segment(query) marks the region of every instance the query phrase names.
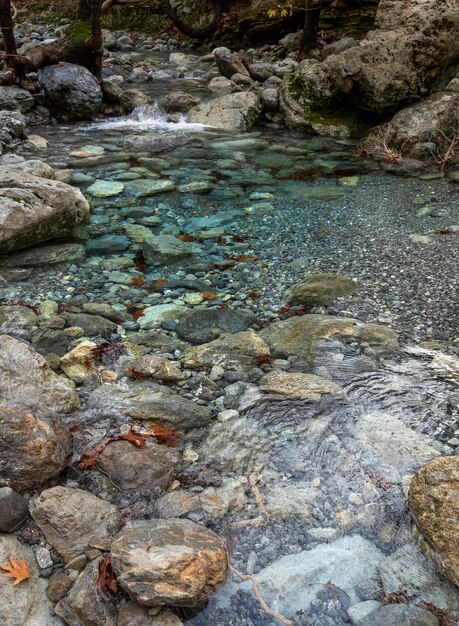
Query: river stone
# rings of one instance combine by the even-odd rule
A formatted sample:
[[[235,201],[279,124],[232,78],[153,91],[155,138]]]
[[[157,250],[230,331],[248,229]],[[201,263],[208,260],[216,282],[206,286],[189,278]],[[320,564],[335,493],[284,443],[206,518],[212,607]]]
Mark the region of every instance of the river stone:
[[[69,413],[79,406],[79,399],[72,382],[66,378],[56,375],[42,356],[33,350],[28,345],[4,334],[0,339],[0,397],[3,402],[9,402],[26,406],[37,407],[44,411],[52,411],[58,413]]]
[[[301,305],[309,307],[319,305],[330,305],[337,298],[348,294],[355,290],[356,284],[351,280],[344,276],[337,274],[325,274],[314,274],[307,276],[301,281],[295,284],[286,291],[284,295],[286,300],[289,305]]]
[[[293,400],[309,398],[314,400],[318,400],[325,395],[330,394],[338,394],[342,393],[341,388],[337,385],[328,379],[308,373],[296,372],[285,372],[277,370],[273,370],[260,379],[259,384],[262,391],[268,394],[276,396],[285,397]]]
[[[0,110],[20,111],[22,113],[28,113],[34,107],[34,99],[30,92],[17,86],[0,86]]]
[[[236,73],[246,76],[249,76],[249,72],[243,64],[238,54],[232,52],[226,47],[221,46],[214,49],[213,52],[214,59],[221,74],[225,77],[229,79]]]
[[[0,110],[0,129],[6,132],[14,138],[20,137],[24,132],[26,130],[27,124],[25,117],[21,113],[16,111],[12,111]]]
[[[215,533],[188,520],[169,519],[171,520],[152,520],[133,523],[132,527],[123,529],[114,540],[111,547],[112,564],[119,584],[135,600],[140,604],[148,606],[160,606],[164,605],[197,607],[204,604],[226,579],[228,566],[225,544]]]
[[[21,305],[0,305],[0,326],[4,329],[14,329],[38,326],[38,317],[32,309]]]
[[[92,337],[99,335],[105,338],[109,338],[111,334],[116,332],[117,328],[117,324],[101,316],[84,313],[65,313],[61,315],[66,321],[69,326],[81,327],[87,335]]]
[[[224,95],[197,106],[190,110],[189,117],[189,122],[202,124],[224,129],[242,131],[246,130],[255,124],[262,112],[262,104],[259,95],[252,92],[242,92]]]
[[[192,95],[183,91],[173,91],[161,98],[159,102],[160,107],[167,113],[185,113],[195,106],[199,104],[199,99]]]
[[[57,616],[53,615],[53,605],[46,596],[47,580],[39,576],[39,571],[34,554],[28,545],[20,543],[14,535],[0,534],[0,563],[5,564],[12,558],[18,561],[25,560],[32,578],[23,583],[13,586],[11,578],[0,576],[0,613],[2,626],[62,626],[63,622]]]
[[[28,500],[24,497],[9,487],[0,487],[0,532],[10,532],[23,520],[28,516]]]
[[[39,72],[39,79],[46,93],[51,109],[56,116],[75,120],[92,119],[98,114],[102,103],[102,91],[98,81],[89,70],[81,66],[69,63],[60,63],[42,68]]]
[[[14,267],[40,267],[44,265],[52,265],[62,263],[74,263],[82,260],[85,256],[85,251],[84,246],[77,244],[61,244],[59,245],[50,245],[33,248],[14,254],[8,258],[8,264]]]
[[[98,592],[96,583],[99,573],[99,565],[104,560],[102,556],[88,563],[82,572],[81,572],[68,593],[55,607],[55,612],[68,624],[72,626],[117,626],[117,610],[112,602],[103,601],[99,592]]]
[[[68,432],[61,423],[58,417],[37,409],[31,410],[20,406],[10,405],[0,405],[0,486],[8,486],[20,492],[24,492],[42,485],[50,479],[56,477],[64,469],[71,450],[71,439]]]
[[[376,610],[357,622],[357,626],[439,626],[439,622],[436,616],[431,612],[423,609],[416,606],[403,604],[390,604],[381,607]]]
[[[459,456],[453,456],[434,459],[419,469],[412,479],[409,491],[408,503],[416,525],[423,539],[422,546],[444,576],[459,587]]]
[[[166,489],[170,484],[179,470],[182,458],[179,452],[174,449],[161,445],[153,444],[146,448],[138,448],[127,441],[117,441],[109,444],[99,456],[97,462],[97,466],[108,475],[113,483],[123,490],[135,489],[142,490],[150,490],[156,487]]]
[[[122,365],[124,371],[128,373],[130,370],[140,374],[145,378],[149,378],[166,382],[173,382],[183,379],[183,375],[178,365],[166,358],[160,355],[148,355],[144,356],[129,357],[119,360],[119,364]]]
[[[130,316],[127,312],[120,310],[116,309],[108,304],[103,303],[85,302],[82,307],[83,312],[88,314],[100,316],[108,319],[115,323],[120,324],[132,318]]]
[[[90,341],[83,341],[62,356],[59,362],[60,369],[76,384],[89,383],[93,383],[98,380],[98,373],[94,358],[94,350],[97,349],[97,344]]]
[[[359,582],[367,578],[376,577],[378,565],[384,555],[374,544],[359,535],[343,536],[327,544],[320,544],[310,550],[282,557],[258,573],[257,579],[262,597],[272,609],[286,615],[292,615],[308,606],[314,597],[317,584],[325,584],[329,582],[343,590],[351,598],[351,603],[356,601],[357,597],[355,589]]]
[[[250,65],[248,69],[250,75],[255,81],[263,82],[275,73],[275,68],[271,63],[265,62],[257,62]]]
[[[178,304],[171,303],[167,304],[156,305],[143,309],[143,315],[138,320],[139,323],[142,330],[148,330],[157,327],[164,321],[173,320],[177,320],[184,316],[188,310],[186,306]]]
[[[153,616],[149,614],[149,610],[130,600],[121,606],[118,612],[118,617],[117,626],[182,626],[182,620],[169,610],[161,610],[157,615]]]
[[[91,186],[86,189],[87,193],[95,197],[102,198],[118,195],[124,191],[124,183],[117,181],[96,180]]]
[[[234,370],[247,369],[257,366],[261,358],[270,356],[270,352],[267,343],[256,334],[249,331],[245,331],[236,334],[223,336],[211,342],[191,347],[185,351],[182,360],[184,366],[193,369],[203,369],[210,368],[217,365],[222,367],[227,370]]]
[[[457,588],[451,583],[444,579],[434,566],[431,560],[423,554],[418,546],[413,544],[405,544],[384,559],[379,566],[379,575],[381,579],[383,588],[386,594],[391,594],[403,589],[408,596],[414,596],[421,600],[442,608],[447,608],[453,612],[459,612],[459,594]]]
[[[106,384],[94,390],[88,398],[88,406],[105,416],[127,416],[133,419],[140,420],[152,425],[159,423],[164,423],[180,430],[187,430],[195,428],[203,428],[209,424],[211,412],[208,408],[198,404],[175,393],[168,387],[147,381],[139,383],[133,381],[125,384],[122,388],[116,385]]]
[[[122,520],[115,506],[85,491],[67,487],[57,486],[44,491],[30,501],[30,513],[44,534],[48,542],[62,557],[65,563],[82,554],[84,550],[95,538],[106,537],[116,534],[122,525]]]
[[[0,197],[2,210],[0,212],[0,254],[9,252],[48,240],[69,235],[73,230],[75,226],[85,220],[89,214],[89,204],[79,190],[62,182],[40,178],[32,175],[6,168],[0,168]]]
[[[147,265],[169,265],[177,263],[187,258],[192,257],[196,249],[196,247],[186,243],[171,235],[161,235],[155,236],[153,235],[145,241],[143,245],[143,254]]]
[[[176,333],[183,339],[193,344],[200,344],[205,343],[217,338],[221,333],[235,333],[247,330],[256,320],[252,315],[244,313],[228,308],[207,308],[194,310],[182,317],[177,326]]]
[[[258,333],[269,345],[274,355],[294,355],[309,363],[314,364],[317,343],[326,339],[332,339],[345,341],[349,340],[367,342],[377,353],[388,354],[398,351],[397,335],[391,330],[382,325],[372,324],[363,324],[354,319],[323,315],[311,314],[291,318],[273,323]]]

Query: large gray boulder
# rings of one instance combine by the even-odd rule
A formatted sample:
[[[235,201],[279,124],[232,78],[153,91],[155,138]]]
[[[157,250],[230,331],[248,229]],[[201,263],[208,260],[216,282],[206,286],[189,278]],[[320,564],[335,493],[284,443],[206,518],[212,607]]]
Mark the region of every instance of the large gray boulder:
[[[81,192],[75,188],[62,182],[40,178],[32,175],[7,168],[0,168],[0,255],[48,240],[69,235],[74,227],[89,216],[89,205]]]
[[[13,138],[17,138],[23,134],[26,128],[27,124],[24,116],[18,111],[0,110],[0,130],[5,131]]]
[[[259,95],[253,93],[242,92],[224,95],[194,108],[190,111],[189,117],[189,121],[193,123],[197,123],[230,130],[246,130],[255,124],[262,112],[262,104]]]
[[[47,95],[50,107],[56,116],[63,117],[74,120],[83,119],[93,119],[99,112],[102,101],[102,90],[96,78],[84,67],[68,63],[48,66],[39,71],[39,79]]]
[[[330,55],[321,63],[315,65],[315,71],[323,76],[325,84],[318,90],[314,72],[304,72],[303,63],[293,75],[285,77],[282,90],[281,106],[286,114],[287,123],[291,124],[289,113],[293,100],[300,106],[304,103],[310,108],[311,102],[316,111],[336,105],[336,95],[362,109],[380,114],[396,110],[402,105],[413,102],[434,89],[443,88],[456,71],[459,58],[459,16],[456,0],[380,0],[374,27],[359,44]]]

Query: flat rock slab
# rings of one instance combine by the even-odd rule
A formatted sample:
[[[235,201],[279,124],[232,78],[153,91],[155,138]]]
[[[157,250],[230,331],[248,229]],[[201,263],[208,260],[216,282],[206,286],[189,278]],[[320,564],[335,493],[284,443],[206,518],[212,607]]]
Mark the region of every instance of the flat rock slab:
[[[220,334],[227,333],[235,333],[247,330],[252,325],[255,323],[255,318],[251,315],[227,308],[223,308],[211,307],[213,308],[199,309],[190,312],[181,318],[177,326],[177,334],[183,339],[193,344],[200,344],[205,343],[217,338]]]
[[[228,370],[235,370],[246,369],[257,366],[262,358],[269,358],[270,354],[268,345],[255,333],[248,331],[222,337],[211,342],[189,348],[185,353],[182,361],[185,367],[193,369],[203,369],[210,368],[216,365],[220,366]]]
[[[286,291],[285,298],[289,305],[301,305],[306,306],[327,305],[331,304],[337,298],[348,294],[356,289],[356,284],[351,280],[344,276],[336,274],[313,274],[305,277],[302,281],[295,284]]]

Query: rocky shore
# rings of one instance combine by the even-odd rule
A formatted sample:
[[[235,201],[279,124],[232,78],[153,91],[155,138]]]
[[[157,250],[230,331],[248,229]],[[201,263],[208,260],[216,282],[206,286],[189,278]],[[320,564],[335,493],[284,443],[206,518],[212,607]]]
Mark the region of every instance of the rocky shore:
[[[355,144],[338,128],[339,142],[285,133],[282,94],[293,72],[303,72],[287,42],[237,54],[221,46],[204,57],[177,51],[177,41],[105,32],[104,80],[101,85],[77,65],[50,66],[22,86],[0,85],[1,156],[0,167],[0,569],[24,560],[28,575],[15,586],[10,577],[0,577],[0,617],[4,626],[205,626],[275,626],[404,625],[446,626],[459,620],[458,492],[459,466],[457,319],[452,311],[459,202],[450,196],[453,183],[423,171],[420,179],[394,178],[352,154]],[[153,104],[149,84],[166,78],[175,82]],[[58,31],[35,25],[34,40],[44,41]],[[54,118],[59,124],[27,135],[27,127]],[[98,118],[126,114],[146,104],[139,115],[103,122]],[[143,130],[146,115],[163,125],[154,132]],[[77,123],[98,117],[92,127]]]

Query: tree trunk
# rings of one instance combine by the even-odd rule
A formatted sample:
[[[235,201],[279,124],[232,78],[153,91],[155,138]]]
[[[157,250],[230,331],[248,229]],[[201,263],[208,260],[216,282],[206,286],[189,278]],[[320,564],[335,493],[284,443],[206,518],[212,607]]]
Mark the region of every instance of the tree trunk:
[[[0,27],[3,37],[6,54],[6,63],[19,76],[23,76],[28,72],[34,71],[44,66],[65,61],[85,66],[99,78],[101,74],[103,49],[102,44],[101,21],[101,8],[102,0],[79,0],[78,10],[76,19],[68,36],[59,43],[47,45],[39,44],[23,55],[18,55],[13,29],[13,21],[11,13],[11,0],[0,0]]]
[[[303,56],[308,53],[316,47],[319,26],[321,6],[321,0],[305,0],[305,17],[304,26],[300,42],[300,52]]]
[[[197,28],[189,25],[177,12],[177,10],[172,7],[169,0],[160,0],[160,6],[165,15],[171,20],[176,28],[182,33],[190,38],[201,39],[206,39],[213,36],[221,23],[223,14],[223,6],[224,0],[212,0],[213,10],[214,15],[212,21],[207,25],[201,28]]]

